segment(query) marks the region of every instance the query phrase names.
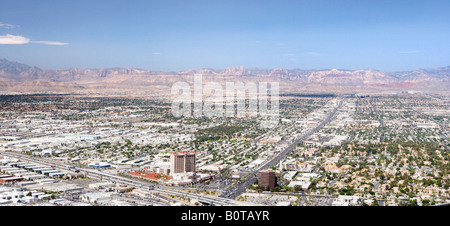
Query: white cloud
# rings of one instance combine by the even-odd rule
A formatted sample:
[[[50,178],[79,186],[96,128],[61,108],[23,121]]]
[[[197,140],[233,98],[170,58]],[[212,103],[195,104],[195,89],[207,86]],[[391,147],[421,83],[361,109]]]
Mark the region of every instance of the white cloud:
[[[153,55],[160,55],[162,54],[158,52],[154,52],[154,53],[151,54]]]
[[[306,55],[311,56],[320,56],[323,55],[317,52],[305,52]]]
[[[31,41],[31,43],[37,43],[51,45],[67,45],[70,43],[66,43],[54,41]]]
[[[50,45],[60,45],[58,46],[64,45],[68,45],[69,43],[60,42],[56,41],[32,41],[28,38],[19,35],[15,35],[7,34],[5,35],[0,35],[0,44],[19,44],[36,43]],[[0,22],[0,28],[10,29],[11,28],[15,28],[19,26],[8,24]]]
[[[14,28],[18,27],[18,26],[10,24],[7,24],[0,22],[0,28],[11,29],[9,28]]]
[[[27,38],[22,36],[13,36],[15,35],[5,34],[7,35],[0,36],[0,44],[26,44],[30,42],[30,39]]]
[[[67,45],[70,43],[66,43],[54,41],[32,41],[28,38],[21,36],[19,36],[8,34],[4,35],[0,35],[0,44],[19,44],[36,43],[50,45]]]
[[[401,51],[398,53],[405,54],[409,54],[420,53],[423,51],[417,50],[413,50],[409,51]]]

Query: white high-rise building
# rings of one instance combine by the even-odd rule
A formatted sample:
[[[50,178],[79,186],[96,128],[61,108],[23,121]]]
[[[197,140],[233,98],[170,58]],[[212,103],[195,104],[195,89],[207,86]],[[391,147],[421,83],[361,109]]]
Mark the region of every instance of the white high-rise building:
[[[172,175],[176,173],[196,172],[195,171],[195,164],[196,158],[195,160],[196,152],[194,151],[183,151],[179,152],[173,152],[171,153],[170,164],[170,174]]]

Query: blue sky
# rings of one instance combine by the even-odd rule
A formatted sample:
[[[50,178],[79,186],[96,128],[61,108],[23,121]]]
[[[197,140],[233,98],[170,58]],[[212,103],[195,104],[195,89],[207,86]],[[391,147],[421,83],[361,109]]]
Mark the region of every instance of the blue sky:
[[[0,10],[0,57],[47,69],[129,67],[165,71],[178,71],[196,68],[222,68],[236,66],[267,68],[306,69],[374,69],[386,71],[397,71],[446,66],[450,64],[450,1],[379,0],[291,1],[242,0],[176,1],[102,1],[2,0]]]

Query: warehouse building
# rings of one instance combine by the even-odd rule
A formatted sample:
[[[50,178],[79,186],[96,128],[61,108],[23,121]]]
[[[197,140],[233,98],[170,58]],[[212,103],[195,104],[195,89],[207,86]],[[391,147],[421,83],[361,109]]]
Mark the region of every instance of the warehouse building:
[[[104,162],[92,162],[87,165],[88,167],[99,168],[107,168],[111,167],[111,164]]]
[[[21,181],[25,179],[22,177],[2,177],[4,178],[0,178],[0,182],[3,183],[11,183]]]

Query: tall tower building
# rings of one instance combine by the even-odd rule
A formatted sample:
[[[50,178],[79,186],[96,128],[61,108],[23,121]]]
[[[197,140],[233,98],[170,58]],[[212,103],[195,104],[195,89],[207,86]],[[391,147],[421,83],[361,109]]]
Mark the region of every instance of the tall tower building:
[[[170,162],[170,174],[172,175],[176,173],[196,172],[195,171],[195,164],[196,158],[195,160],[196,155],[195,151],[183,151],[179,152],[173,152],[171,153]]]
[[[262,170],[258,172],[258,185],[264,187],[269,187],[269,189],[273,189],[276,185],[277,181],[276,179],[275,172],[274,171],[270,169],[265,169],[267,170]]]

